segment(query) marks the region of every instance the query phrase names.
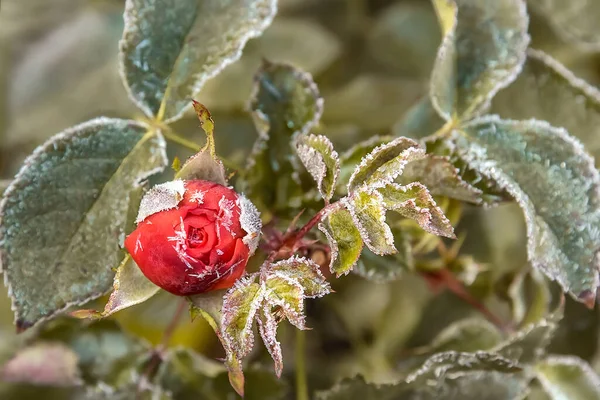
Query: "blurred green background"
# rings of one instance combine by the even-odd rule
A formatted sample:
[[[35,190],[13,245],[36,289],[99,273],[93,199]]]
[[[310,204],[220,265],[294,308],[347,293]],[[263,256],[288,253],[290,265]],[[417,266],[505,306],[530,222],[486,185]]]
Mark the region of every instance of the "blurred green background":
[[[208,83],[196,98],[210,109],[216,122],[216,139],[219,152],[243,166],[257,134],[246,106],[252,86],[252,78],[263,59],[289,62],[313,74],[325,101],[324,113],[317,131],[330,137],[339,151],[375,134],[405,134],[403,118],[427,94],[429,77],[441,35],[430,0],[280,0],[279,14],[262,37],[249,41],[241,58]],[[122,29],[123,0],[2,0],[0,8],[0,185],[6,186],[30,151],[57,132],[97,116],[138,117],[139,112],[128,99],[117,70],[117,48]],[[308,361],[310,378],[311,388],[326,388],[338,378],[361,373],[372,381],[385,382],[396,377],[396,367],[406,352],[427,344],[442,328],[461,318],[479,314],[452,294],[431,292],[423,279],[405,270],[396,282],[378,284],[353,276],[334,282],[336,295],[309,303],[309,326],[319,326],[306,334],[310,354]],[[460,253],[473,256],[469,279],[473,292],[504,318],[510,319],[510,302],[505,298],[510,284],[527,266],[524,225],[519,209],[513,203],[486,210],[464,206],[457,233],[466,237]],[[546,51],[592,85],[600,84],[600,50],[578,48],[557,36],[543,16],[530,9],[532,47]],[[551,352],[575,354],[592,362],[598,371],[598,314],[568,300],[567,315],[551,348]],[[129,332],[156,345],[177,304],[173,296],[162,294],[144,304],[122,312],[113,317]],[[176,330],[171,344],[191,347],[213,358],[222,354],[213,332],[203,321],[188,322],[187,317]],[[0,288],[0,362],[5,361],[19,343],[28,340],[27,335],[16,337],[12,323],[13,318],[5,288]],[[198,143],[203,139],[195,116],[190,114],[173,126],[175,131]],[[291,367],[294,361],[291,329],[283,329],[284,361]],[[186,157],[192,153],[175,145],[169,146],[170,156]]]

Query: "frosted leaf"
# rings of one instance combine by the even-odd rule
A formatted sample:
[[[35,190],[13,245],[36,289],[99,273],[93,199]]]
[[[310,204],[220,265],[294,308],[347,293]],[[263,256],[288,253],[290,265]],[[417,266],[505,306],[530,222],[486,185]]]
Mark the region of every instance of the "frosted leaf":
[[[160,288],[147,279],[133,260],[130,255],[127,255],[119,266],[116,273],[113,284],[113,290],[103,311],[99,312],[92,310],[77,310],[69,315],[82,318],[105,318],[119,311],[141,303],[146,301],[158,293]]]
[[[425,349],[429,353],[437,353],[449,351],[473,352],[483,350],[488,350],[497,345],[502,340],[502,336],[498,329],[491,323],[481,318],[467,318],[453,323],[442,330]]]
[[[264,287],[254,281],[255,276],[248,276],[237,281],[231,289],[227,291],[223,299],[221,329],[223,340],[227,346],[235,353],[238,358],[244,358],[251,350],[254,343],[254,335],[252,329],[254,318],[264,299],[265,293]]]
[[[582,141],[586,149],[598,159],[600,155],[600,92],[597,88],[578,78],[564,66],[544,52],[537,50],[529,49],[527,53],[527,59],[522,71],[516,81],[496,95],[492,103],[492,111],[504,118],[519,120],[533,118],[546,121],[554,126],[565,128],[569,133]]]
[[[600,398],[600,377],[587,362],[575,356],[550,356],[537,364],[535,368],[537,378],[544,390],[551,400],[581,400],[596,399]]]
[[[560,313],[560,318],[551,318],[543,319],[534,324],[526,326],[490,350],[491,351],[504,357],[515,361],[525,365],[533,364],[538,361],[545,355],[547,346],[548,346],[557,328],[558,319],[562,318],[562,309]]]
[[[291,277],[288,274],[277,271],[271,271],[261,279],[262,284],[265,289],[265,300],[268,305],[272,307],[280,307],[284,316],[288,319],[288,321],[299,329],[305,329],[304,304],[304,289],[298,280]]]
[[[246,168],[244,191],[249,198],[262,209],[270,209],[283,202],[288,203],[290,197],[298,197],[304,194],[297,182],[297,174],[302,168],[294,152],[294,148],[290,145],[300,136],[308,134],[311,128],[317,124],[323,112],[323,100],[311,75],[291,65],[264,61],[263,65],[255,75],[253,91],[249,105],[258,135]],[[280,199],[282,186],[286,187],[284,199]]]
[[[286,276],[297,281],[303,289],[303,295],[307,298],[312,298],[321,297],[327,294],[331,291],[330,286],[322,274],[318,265],[311,260],[303,257],[294,256],[288,259],[276,262],[269,267],[269,273],[275,272],[282,276]]]
[[[431,194],[449,197],[459,200],[479,204],[482,202],[481,197],[482,191],[466,182],[459,176],[459,170],[445,157],[443,157],[427,154],[425,158],[413,161],[407,164],[404,168],[402,175],[397,178],[397,182],[404,184],[408,184],[412,182],[419,182],[429,189]]]
[[[371,251],[379,255],[393,254],[397,252],[394,246],[394,240],[392,232],[386,222],[386,211],[383,205],[383,197],[377,190],[359,190],[343,203],[349,211],[356,226],[364,242]]]
[[[240,211],[240,224],[242,228],[246,233],[243,239],[243,243],[249,247],[250,251],[250,255],[253,255],[258,246],[262,227],[262,223],[260,218],[260,214],[252,202],[243,195],[240,194],[237,201]]]
[[[78,305],[100,296],[109,290],[114,276],[112,268],[121,262],[123,255],[119,245],[119,238],[126,228],[132,190],[146,177],[163,169],[167,163],[164,138],[156,131],[148,131],[146,126],[130,120],[99,118],[74,127],[53,137],[27,158],[21,170],[4,194],[0,209],[2,220],[0,231],[0,244],[5,282],[12,298],[18,329],[24,329],[72,305]],[[44,246],[31,247],[31,243],[43,243]]]
[[[196,179],[214,182],[225,186],[227,183],[226,175],[224,167],[221,161],[212,157],[208,151],[201,151],[187,160],[175,177],[186,180],[194,180]]]
[[[138,224],[143,221],[149,216],[159,212],[176,208],[177,206],[183,198],[186,189],[182,180],[176,180],[164,183],[155,186],[145,194],[141,201],[137,217],[135,222]]]
[[[431,78],[430,89],[430,96],[434,107],[445,120],[457,119],[464,121],[480,114],[485,111],[494,95],[515,80],[525,60],[525,53],[530,40],[527,30],[529,21],[524,0],[434,0],[444,37],[439,48]]]
[[[180,118],[193,95],[199,92],[205,82],[216,75],[225,67],[240,58],[242,50],[249,39],[259,36],[270,24],[276,12],[276,0],[236,0],[224,2],[220,0],[167,0],[163,1],[139,0],[127,0],[125,7],[125,27],[120,46],[120,66],[124,82],[132,99],[148,117],[169,121]]]
[[[405,186],[393,183],[377,189],[378,192],[382,195],[384,208],[394,211],[407,218],[413,219],[427,232],[440,236],[455,238],[453,228],[449,221],[435,202],[429,193],[428,189],[418,182],[414,182]]]
[[[340,175],[337,181],[337,189],[341,194],[346,194],[347,190],[345,182],[348,182],[356,167],[366,155],[373,151],[377,147],[385,144],[393,140],[394,136],[383,136],[375,135],[353,146],[340,155],[340,165],[341,163]]]
[[[541,13],[550,24],[553,29],[566,41],[574,44],[585,50],[592,51],[598,51],[600,48],[600,30],[597,23],[600,18],[600,5],[597,1],[579,0],[571,0],[567,1],[559,0],[530,0],[529,3],[533,9]]]
[[[425,156],[425,151],[414,141],[408,138],[400,137],[390,142],[377,147],[363,158],[360,163],[355,169],[349,180],[348,187],[348,193],[352,193],[354,190],[363,185],[367,186],[372,185],[380,186],[391,182],[402,173],[404,167],[407,163],[421,158]]]
[[[406,379],[394,384],[382,384],[366,383],[362,377],[347,379],[338,384],[328,391],[317,394],[317,400],[408,399],[431,400],[479,400],[483,399],[506,400],[523,399],[528,392],[528,385],[531,378],[522,368],[506,359],[490,353],[481,352],[471,353],[445,352],[432,356],[415,372],[409,375]]]
[[[329,270],[338,277],[348,274],[356,264],[363,248],[363,243],[360,233],[356,227],[349,211],[343,208],[339,208],[331,211],[324,215],[321,222],[318,227],[325,235],[328,241],[331,252]]]
[[[327,137],[320,135],[305,135],[298,137],[296,144],[297,154],[305,167],[317,183],[318,188],[321,195],[327,202],[331,199],[335,190],[336,181],[340,171],[340,166],[338,154],[334,149],[332,144]]]
[[[278,378],[282,376],[283,364],[281,346],[276,337],[277,329],[277,322],[272,314],[270,306],[264,306],[259,312],[257,320],[258,324],[259,332],[265,345],[275,364],[275,371]]]
[[[453,132],[453,138],[463,157],[470,167],[493,180],[513,196],[524,212],[527,226],[528,242],[528,255],[532,265],[557,282],[577,300],[593,305],[599,281],[599,267],[598,252],[600,248],[600,175],[594,166],[593,159],[586,153],[581,144],[563,129],[552,127],[547,123],[534,120],[522,121],[502,120],[495,115],[474,121],[465,126],[462,133]]]

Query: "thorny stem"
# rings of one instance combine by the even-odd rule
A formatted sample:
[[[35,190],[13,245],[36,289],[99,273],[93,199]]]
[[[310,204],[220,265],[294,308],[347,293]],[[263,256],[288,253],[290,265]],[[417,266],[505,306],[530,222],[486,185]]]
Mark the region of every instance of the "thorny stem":
[[[306,370],[305,359],[305,347],[306,340],[305,335],[305,331],[298,329],[296,332],[296,344],[295,348],[296,358],[295,362],[296,364],[295,372],[296,378],[296,400],[309,400],[308,393]]]

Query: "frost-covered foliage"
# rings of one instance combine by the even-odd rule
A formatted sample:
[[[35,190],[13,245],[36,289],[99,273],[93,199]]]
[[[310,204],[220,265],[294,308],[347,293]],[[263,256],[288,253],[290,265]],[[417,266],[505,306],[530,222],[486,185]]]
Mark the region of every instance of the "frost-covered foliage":
[[[0,263],[7,294],[0,297],[0,399],[133,399],[244,398],[253,399],[600,399],[600,315],[596,306],[600,279],[600,176],[595,158],[600,157],[600,57],[600,8],[595,1],[527,0],[202,0],[3,0],[0,15],[0,74],[3,90],[0,135]],[[189,271],[200,261],[189,240],[208,246],[206,267],[192,276],[210,289],[171,295],[149,280],[136,254],[167,267],[168,276],[177,279],[176,264]],[[142,224],[151,225],[156,213],[191,212],[166,223],[169,260],[154,243],[130,234]],[[207,190],[186,191],[186,180],[207,181],[233,193],[229,198]]]

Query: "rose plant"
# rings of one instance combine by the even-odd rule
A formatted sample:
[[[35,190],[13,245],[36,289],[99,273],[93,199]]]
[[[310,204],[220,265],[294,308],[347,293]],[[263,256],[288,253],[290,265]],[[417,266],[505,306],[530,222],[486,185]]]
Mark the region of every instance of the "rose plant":
[[[595,49],[600,41],[590,30],[584,14],[594,15],[593,2],[575,1],[567,11],[558,2],[529,0],[547,30],[541,29],[523,0],[360,1],[302,3],[267,0],[126,0],[118,56],[119,78],[136,113],[131,119],[101,117],[74,126],[48,139],[29,155],[3,192],[0,207],[0,261],[18,332],[27,332],[0,346],[1,398],[19,398],[20,384],[38,385],[72,399],[137,398],[168,399],[249,397],[264,399],[295,398],[342,399],[585,399],[600,398],[598,349],[600,320],[595,306],[600,279],[600,176],[594,159],[600,130],[600,93],[546,53],[531,48],[530,34],[553,31],[562,39]],[[174,332],[179,328],[199,342],[219,341],[201,354]],[[126,317],[138,323],[148,317],[160,325],[158,338],[145,327],[123,328]],[[191,318],[195,325],[180,324],[186,308]],[[80,25],[93,28],[95,19],[87,16]],[[198,121],[205,135],[198,141]]]

